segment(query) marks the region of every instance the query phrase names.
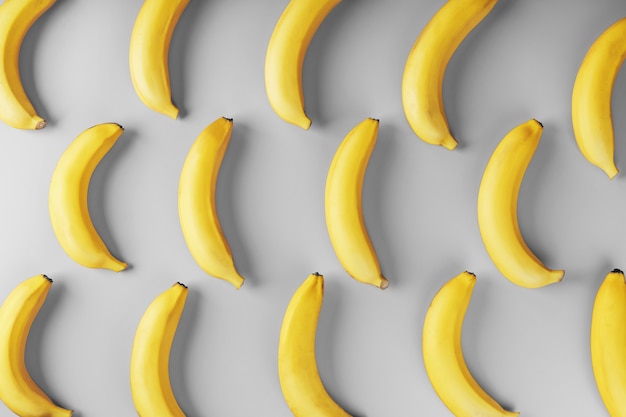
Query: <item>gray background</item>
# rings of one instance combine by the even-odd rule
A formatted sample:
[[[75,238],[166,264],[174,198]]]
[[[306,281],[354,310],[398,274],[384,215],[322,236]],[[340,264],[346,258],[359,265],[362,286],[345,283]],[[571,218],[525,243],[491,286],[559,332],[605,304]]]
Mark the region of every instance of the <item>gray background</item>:
[[[462,145],[453,152],[423,143],[410,131],[401,106],[401,78],[407,54],[424,25],[443,4],[443,0],[343,0],[321,26],[308,51],[303,71],[306,109],[314,123],[308,132],[285,123],[272,112],[265,95],[263,72],[266,44],[287,1],[228,0],[192,0],[176,29],[170,51],[173,99],[183,112],[176,122],[146,108],[133,91],[128,68],[128,40],[141,2],[60,0],[30,30],[22,49],[21,68],[25,89],[49,125],[44,131],[20,131],[0,124],[0,269],[0,299],[24,279],[41,272],[56,280],[29,337],[26,362],[35,380],[58,404],[75,409],[80,417],[135,415],[128,382],[129,358],[136,325],[150,301],[178,280],[190,285],[190,294],[173,347],[170,366],[175,396],[188,416],[290,416],[277,379],[276,351],[283,312],[293,292],[313,270],[326,275],[326,293],[318,330],[318,365],[326,387],[338,403],[355,416],[451,415],[435,394],[427,378],[421,357],[421,329],[428,304],[442,284],[466,268],[479,276],[464,325],[463,346],[468,367],[485,390],[504,406],[526,417],[553,415],[607,415],[596,389],[589,358],[589,317],[597,289],[609,269],[626,266],[626,177],[620,174],[612,181],[583,158],[574,141],[570,118],[570,96],[576,72],[589,46],[602,31],[626,13],[622,0],[501,0],[487,18],[471,33],[450,62],[444,85],[444,98],[451,129]],[[533,117],[545,124],[542,141],[524,179],[519,198],[519,224],[529,246],[549,267],[567,270],[562,283],[530,291],[513,285],[496,270],[482,246],[476,219],[475,197],[485,164],[498,142],[510,129]],[[95,123],[119,121],[127,130],[96,170],[90,187],[89,204],[94,223],[113,253],[133,266],[121,273],[83,268],[72,261],[58,245],[49,222],[47,202],[49,180],[59,157],[75,136]],[[191,258],[179,228],[177,209],[178,174],[191,143],[205,126],[220,116],[234,117],[233,137],[219,176],[217,206],[237,267],[248,280],[240,291],[203,273]],[[355,282],[341,269],[329,241],[325,225],[323,199],[327,169],[339,143],[350,129],[366,117],[381,118],[379,138],[365,177],[363,206],[366,223],[390,287],[384,291]],[[626,77],[619,75],[614,90],[617,166],[626,171]],[[0,416],[11,413],[0,403]]]

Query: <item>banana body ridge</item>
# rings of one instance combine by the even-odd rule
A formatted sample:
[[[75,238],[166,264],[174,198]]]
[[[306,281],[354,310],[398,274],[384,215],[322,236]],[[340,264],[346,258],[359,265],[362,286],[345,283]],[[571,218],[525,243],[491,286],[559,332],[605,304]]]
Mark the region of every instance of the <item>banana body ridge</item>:
[[[32,379],[27,370],[24,360],[24,356],[28,335],[33,322],[44,303],[53,281],[44,275],[37,275],[20,283],[7,297],[0,308],[0,398],[11,411],[22,417],[70,417],[74,411],[65,409],[54,404],[51,400]]]
[[[319,315],[322,305],[324,290],[324,280],[322,275],[315,273],[309,276],[293,295],[285,312],[280,334],[278,353],[278,368],[281,387],[285,400],[295,417],[350,417],[328,394],[319,375],[315,355],[315,339]]]
[[[216,186],[220,167],[230,141],[232,129],[232,119],[219,118],[204,129],[189,150],[180,175],[178,200],[180,224],[187,245],[193,257],[202,268],[208,274],[227,281],[239,289],[245,280],[236,270],[230,248],[220,226],[215,200]]]
[[[532,119],[511,130],[501,141],[493,153],[485,169],[478,193],[477,215],[480,232],[485,248],[495,265],[505,277],[516,284],[528,288],[535,288],[561,281],[565,271],[547,269],[526,245],[519,228],[517,213],[517,203],[519,191],[525,172],[539,143],[543,127],[538,121]]]
[[[609,27],[597,38],[588,51],[582,62],[575,80],[572,95],[572,121],[575,138],[579,148],[585,158],[594,165],[600,168],[612,179],[618,172],[614,159],[614,132],[611,109],[611,100],[614,82],[626,56],[626,18],[622,18]]]
[[[308,47],[315,33],[328,14],[342,0],[291,0],[280,17],[274,29],[267,48],[265,64],[265,83],[267,95],[272,108],[283,120],[307,130],[311,126],[311,121],[304,112],[304,98],[302,86],[302,67]]]
[[[593,372],[600,395],[611,417],[626,417],[626,398],[624,394],[626,390],[626,339],[626,285],[623,272],[617,269],[608,274],[598,290],[593,307],[590,336],[590,349]]]
[[[456,50],[469,33],[480,23],[496,4],[498,0],[448,0],[426,25],[414,44],[407,58],[402,81],[402,99],[405,115],[411,127],[417,136],[427,143],[442,146],[450,150],[456,148],[457,142],[450,132],[446,115],[444,109],[442,91],[444,76],[449,61]]]
[[[131,79],[137,94],[143,103],[151,109],[174,119],[178,118],[179,110],[172,102],[168,61],[171,39],[175,28],[190,0],[145,0],[136,19],[131,35],[129,56]]]
[[[88,191],[90,179],[97,165],[114,144],[124,131],[122,127],[115,123],[104,123],[89,128],[76,137],[64,152],[58,162],[51,180],[49,195],[49,210],[52,227],[59,242],[67,254],[75,261],[84,266],[92,268],[106,268],[118,272],[126,268],[127,264],[113,257],[98,234],[91,220],[88,207]]]
[[[43,129],[46,125],[46,121],[38,115],[24,90],[21,80],[19,69],[19,61],[20,49],[24,38],[33,23],[54,4],[56,0],[5,0],[0,6],[0,120],[10,126],[21,129]]]
[[[476,280],[475,274],[463,272],[446,283],[435,296],[427,312],[423,329],[423,358],[428,377],[434,389],[442,401],[456,417],[514,417],[520,413],[506,411],[478,385],[468,369],[463,355],[461,343],[462,324],[468,307]]]
[[[349,275],[358,281],[384,289],[388,287],[388,280],[382,275],[377,256],[365,226],[362,210],[362,188],[367,165],[376,143],[379,123],[377,119],[367,118],[350,131],[339,146],[331,163],[328,173],[325,192],[325,211],[327,227],[330,239],[338,259]]]
[[[137,327],[133,344],[130,365],[130,382],[133,401],[138,414],[143,417],[184,417],[184,413],[178,405],[171,387],[169,376],[169,359],[171,347],[186,300],[188,288],[181,283],[177,283],[155,298],[146,310]]]

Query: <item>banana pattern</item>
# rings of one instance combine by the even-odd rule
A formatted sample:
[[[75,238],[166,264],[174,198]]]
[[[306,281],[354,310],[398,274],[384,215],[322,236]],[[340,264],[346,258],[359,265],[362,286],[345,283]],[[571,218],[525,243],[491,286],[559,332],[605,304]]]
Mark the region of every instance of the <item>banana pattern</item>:
[[[131,79],[137,94],[143,103],[151,109],[174,119],[178,117],[179,109],[172,103],[168,62],[170,42],[177,23],[188,4],[190,0],[145,0],[136,19],[131,35],[129,56]]]
[[[22,85],[19,69],[19,59],[21,46],[24,38],[34,22],[54,4],[57,0],[5,0],[0,6],[0,120],[12,127],[20,129],[42,129],[47,125],[46,121],[37,114]]]
[[[611,180],[619,172],[614,161],[614,132],[611,108],[611,100],[614,82],[626,56],[626,18],[622,18],[613,24],[602,33],[591,46],[583,60],[576,77],[572,94],[572,121],[575,139],[581,152],[587,160],[604,171]]]
[[[113,257],[98,234],[91,220],[88,208],[88,193],[89,183],[93,172],[100,161],[112,147],[124,131],[123,127],[115,123],[104,123],[89,128],[76,137],[60,158],[52,176],[49,193],[49,211],[52,226],[57,239],[65,251],[73,260],[82,265],[91,268],[105,268],[118,272],[126,268],[127,264]]]
[[[335,6],[340,3],[340,0],[291,0],[280,17],[274,29],[267,48],[265,64],[265,83],[267,95],[271,106],[281,119],[307,130],[311,123],[304,110],[304,98],[302,86],[302,67],[309,44],[322,22]]]
[[[608,274],[598,290],[593,307],[590,336],[590,347],[592,367],[597,386],[602,399],[611,417],[626,417],[626,398],[624,394],[626,387],[626,325],[626,286],[624,274],[621,270],[615,269]]]
[[[423,347],[423,358],[428,377],[434,389],[441,400],[456,417],[514,417],[520,413],[506,411],[479,386],[472,376],[467,366],[462,352],[461,339],[463,321],[467,310],[476,281],[475,275],[468,272],[463,272],[446,283],[434,297],[427,312],[424,324],[422,341]]]
[[[523,176],[539,144],[543,126],[534,118],[512,129],[496,148],[485,169],[477,199],[478,226],[486,250],[499,271],[512,282],[525,288],[535,288],[561,281],[565,271],[548,269],[525,244],[517,221],[517,201]],[[465,38],[492,10],[499,0],[448,0],[420,33],[406,59],[401,88],[404,114],[413,132],[425,142],[452,150],[459,144],[450,131],[443,103],[442,88],[448,62]],[[468,370],[461,346],[462,326],[477,278],[473,273],[463,272],[443,285],[427,310],[422,335],[422,354],[428,378],[440,399],[456,417],[515,417],[520,413],[507,411],[483,390]],[[54,171],[49,188],[49,214],[54,233],[65,252],[81,266],[123,271],[128,265],[112,256],[92,224],[87,204],[88,184],[97,165],[125,131],[116,123],[102,123],[82,132],[63,153]],[[341,265],[355,280],[384,289],[388,287],[363,219],[362,190],[366,169],[377,140],[379,121],[368,117],[352,129],[340,144],[329,168],[325,191],[325,216],[330,240]],[[179,178],[178,207],[182,234],[195,261],[208,274],[240,288],[245,280],[237,271],[217,215],[215,193],[219,171],[231,138],[233,119],[218,118],[201,132],[188,152]],[[318,371],[315,353],[316,331],[324,293],[324,276],[314,273],[296,290],[284,314],[278,347],[278,374],[285,401],[296,417],[351,417],[327,393]],[[577,144],[584,157],[612,178],[619,173],[614,161],[614,132],[610,105],[614,82],[626,56],[626,17],[615,22],[593,43],[580,66],[572,92],[572,125]],[[168,372],[170,351],[189,292],[185,284],[177,283],[154,299],[138,323],[130,360],[130,389],[136,410],[141,417],[185,417],[173,393]],[[28,333],[51,288],[52,280],[43,274],[28,278],[12,291],[0,307],[0,400],[15,414],[25,417],[71,417],[74,412],[56,405],[30,377],[24,359]],[[321,23],[342,0],[290,0],[275,26],[266,50],[264,76],[267,97],[273,110],[282,120],[307,130],[312,123],[306,113],[301,73],[307,50]],[[172,103],[168,62],[172,35],[190,0],[144,0],[130,37],[129,60],[131,79],[137,95],[146,106],[175,120],[180,110]],[[590,342],[591,362],[599,393],[610,415],[626,417],[626,283],[623,271],[616,269],[609,273],[597,292],[592,315]],[[43,129],[48,123],[37,113],[22,85],[19,72],[19,48],[32,25],[57,0],[5,0],[0,6],[0,120],[17,129]]]
[[[304,282],[293,295],[285,312],[280,333],[278,352],[278,368],[280,384],[285,400],[295,417],[350,417],[329,395],[324,386],[319,375],[315,355],[315,339],[318,320],[322,304],[324,292],[324,277],[317,273],[312,273]]]
[[[171,347],[186,300],[189,289],[183,284],[177,283],[155,298],[146,310],[138,325],[133,343],[130,364],[130,381],[132,397],[136,410],[141,417],[185,417],[174,396],[169,379],[169,359]]]
[[[0,308],[0,400],[15,414],[22,417],[71,417],[74,412],[55,405],[52,401],[33,380],[29,374],[24,359],[25,350],[29,332],[33,322],[44,303],[53,281],[45,275],[36,275],[20,283],[7,297]]]
[[[538,120],[532,119],[511,130],[501,141],[493,153],[485,169],[478,193],[477,213],[480,233],[487,252],[500,272],[512,282],[525,288],[537,288],[560,281],[564,274],[564,270],[550,270],[533,254],[524,241],[518,225],[517,206],[518,195],[524,174],[538,146],[543,128]]]
[[[245,280],[236,270],[228,243],[222,231],[217,212],[215,200],[215,193],[219,170],[231,137],[233,120],[222,117],[213,122],[201,132],[189,151],[183,166],[179,183],[179,213],[181,228],[189,249],[193,257],[207,274],[229,281],[235,288],[239,289]]]
[[[449,61],[458,47],[470,32],[486,17],[496,4],[498,0],[448,0],[426,25],[414,44],[407,58],[402,81],[402,102],[406,117],[415,134],[426,143],[442,146],[450,150],[456,149],[457,142],[450,132],[443,102],[442,89],[445,72]]]
[[[349,274],[358,281],[376,286],[381,289],[388,288],[388,280],[382,275],[377,256],[366,229],[362,211],[362,187],[367,165],[376,143],[379,123],[378,119],[368,118],[361,122],[348,133],[338,148],[329,168],[326,185],[325,196],[325,210],[327,227],[332,244],[340,262]]]

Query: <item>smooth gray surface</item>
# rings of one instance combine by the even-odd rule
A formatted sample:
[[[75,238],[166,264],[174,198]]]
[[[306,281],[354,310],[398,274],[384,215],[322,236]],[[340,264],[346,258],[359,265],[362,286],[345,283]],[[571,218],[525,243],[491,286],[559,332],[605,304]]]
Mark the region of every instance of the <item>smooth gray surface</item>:
[[[626,266],[626,181],[621,173],[612,181],[583,158],[574,141],[570,118],[570,95],[577,69],[590,44],[604,29],[626,13],[622,0],[502,0],[470,35],[452,58],[444,83],[444,98],[451,129],[462,145],[453,152],[423,143],[410,130],[401,108],[400,88],[405,59],[421,29],[442,4],[443,0],[344,0],[321,26],[310,47],[304,67],[305,107],[314,124],[308,132],[287,124],[272,112],[265,95],[263,72],[266,44],[287,1],[228,0],[192,0],[176,29],[169,54],[173,96],[183,115],[175,122],[144,107],[133,90],[128,69],[128,39],[141,2],[60,0],[31,29],[22,48],[21,67],[25,87],[36,108],[51,123],[43,131],[27,132],[0,125],[0,269],[0,300],[25,278],[42,272],[56,280],[30,335],[26,360],[33,377],[58,404],[75,409],[79,417],[135,416],[128,381],[128,366],[135,327],[149,302],[177,280],[190,285],[190,295],[174,344],[170,367],[176,397],[188,416],[291,416],[278,385],[276,354],[282,315],[291,295],[311,271],[326,275],[326,294],[318,330],[318,367],[329,393],[357,417],[450,416],[427,380],[421,356],[421,328],[428,304],[442,284],[466,268],[479,276],[464,325],[463,344],[467,364],[480,385],[502,405],[525,416],[606,416],[591,371],[588,340],[591,310],[597,288],[609,269]],[[567,270],[562,283],[531,291],[515,286],[499,274],[486,254],[479,235],[475,209],[478,186],[488,158],[500,139],[514,126],[535,117],[546,125],[542,141],[524,180],[519,199],[520,226],[529,246],[549,267]],[[90,189],[90,212],[111,251],[133,267],[122,273],[82,268],[61,251],[50,226],[47,207],[48,184],[58,158],[74,137],[89,126],[112,120],[125,126],[126,132],[96,170]],[[203,273],[191,258],[179,228],[176,197],[180,168],[192,141],[205,126],[220,116],[234,117],[234,134],[220,174],[217,195],[219,213],[238,268],[248,281],[240,291]],[[365,178],[363,207],[368,228],[390,287],[384,292],[351,280],[339,265],[326,233],[323,202],[326,173],[337,145],[351,128],[366,117],[381,118],[379,138]],[[617,166],[626,171],[626,79],[620,74],[614,89]],[[11,413],[0,403],[0,416]]]

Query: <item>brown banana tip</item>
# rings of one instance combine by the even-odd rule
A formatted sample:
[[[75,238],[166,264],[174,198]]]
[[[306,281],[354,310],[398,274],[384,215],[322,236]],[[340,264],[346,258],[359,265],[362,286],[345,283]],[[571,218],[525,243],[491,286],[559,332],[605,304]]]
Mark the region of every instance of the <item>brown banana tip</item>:
[[[544,126],[541,122],[536,119],[533,118],[534,121],[536,122],[543,128]]]
[[[98,126],[105,125],[116,125],[119,129],[124,130],[124,128],[120,123],[114,122],[104,122],[106,123],[97,124],[90,127],[90,129]]]
[[[46,127],[47,126],[47,122],[44,120],[42,120],[38,122],[35,127],[36,130],[40,130]]]
[[[383,276],[381,276],[381,281],[379,285],[379,287],[381,290],[385,290],[389,285],[389,281]]]
[[[470,271],[465,271],[466,273],[475,277],[476,277],[476,274]]]
[[[177,282],[176,284],[181,286],[185,288],[186,289],[188,288],[186,284],[185,286],[185,284],[181,282]]]
[[[317,276],[321,276],[323,275],[318,272],[313,272],[312,275]]]
[[[44,274],[41,274],[42,277],[47,280],[51,283],[54,281],[51,278]]]
[[[613,273],[619,273],[623,274],[623,271],[621,269],[617,268],[614,269],[610,272]]]
[[[376,122],[377,123],[378,123],[381,121],[377,118],[370,117],[369,119]]]
[[[229,122],[233,122],[233,118],[224,117],[222,118]]]

